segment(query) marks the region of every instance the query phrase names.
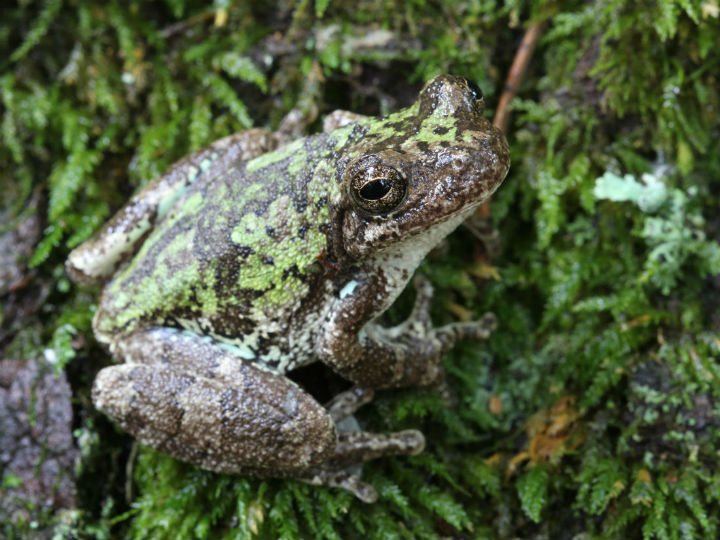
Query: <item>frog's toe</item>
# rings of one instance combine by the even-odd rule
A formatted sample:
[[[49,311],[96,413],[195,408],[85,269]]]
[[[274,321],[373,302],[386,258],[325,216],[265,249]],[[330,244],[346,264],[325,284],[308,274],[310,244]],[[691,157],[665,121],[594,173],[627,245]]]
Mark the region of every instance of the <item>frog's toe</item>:
[[[477,321],[452,323],[433,330],[433,337],[439,341],[441,345],[441,351],[444,353],[451,349],[456,342],[463,340],[487,340],[497,327],[497,321],[496,316],[492,313],[486,313]]]
[[[413,280],[413,284],[416,291],[416,296],[414,305],[411,313],[407,320],[410,322],[418,322],[425,326],[431,325],[430,318],[430,309],[433,292],[433,287],[429,280],[424,275],[417,273]]]
[[[390,455],[414,455],[423,451],[425,444],[425,439],[422,433],[416,430],[406,430],[387,434],[379,434],[359,431],[345,432],[338,433],[338,442],[333,454],[323,467],[304,471],[297,476],[304,481],[314,484],[343,488],[351,492],[361,500],[367,503],[374,503],[378,497],[377,491],[369,484],[362,482],[351,466],[368,460]]]
[[[358,386],[355,386],[350,389],[335,396],[326,406],[327,410],[334,422],[338,423],[350,416],[360,407],[372,401],[375,392],[372,389]]]
[[[356,431],[338,433],[338,442],[332,456],[326,461],[329,467],[340,468],[385,456],[396,455],[414,455],[423,451],[425,444],[425,438],[419,430],[405,430],[391,433],[375,433]]]
[[[377,501],[378,494],[375,488],[371,485],[363,481],[356,475],[344,470],[315,469],[307,472],[307,475],[300,479],[304,481],[313,484],[341,488],[351,492],[359,499],[366,503],[371,504]]]
[[[364,482],[358,480],[356,486],[355,484],[354,489],[350,489],[359,499],[366,503],[370,504],[375,503],[378,497],[378,494],[374,487]]]

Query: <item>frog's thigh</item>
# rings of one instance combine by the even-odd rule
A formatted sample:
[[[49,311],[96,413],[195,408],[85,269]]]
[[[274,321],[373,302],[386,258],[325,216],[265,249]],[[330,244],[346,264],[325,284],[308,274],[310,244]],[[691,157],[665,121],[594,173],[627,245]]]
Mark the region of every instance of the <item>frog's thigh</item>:
[[[321,465],[333,454],[337,440],[334,424],[328,412],[310,396],[285,377],[262,370],[240,359],[210,340],[168,328],[157,328],[132,335],[116,343],[115,354],[127,363],[100,370],[93,387],[93,400],[96,406],[142,442],[172,456],[211,470],[241,474],[248,469],[260,468],[278,473]]]

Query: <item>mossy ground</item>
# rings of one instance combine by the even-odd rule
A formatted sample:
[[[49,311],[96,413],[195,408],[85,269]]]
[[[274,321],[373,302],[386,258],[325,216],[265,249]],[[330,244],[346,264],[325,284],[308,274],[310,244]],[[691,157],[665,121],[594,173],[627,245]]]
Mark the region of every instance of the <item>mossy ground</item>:
[[[21,218],[34,189],[44,194],[44,234],[29,264],[52,286],[45,308],[5,343],[4,356],[28,358],[50,348],[69,375],[75,394],[76,434],[84,456],[78,472],[78,510],[54,518],[57,537],[321,538],[714,538],[720,525],[720,246],[720,85],[719,8],[717,0],[441,2],[278,2],[263,5],[229,1],[102,2],[87,0],[41,0],[12,3],[0,8],[1,177],[4,209]],[[89,324],[97,292],[77,289],[64,276],[63,263],[69,249],[84,240],[137,188],[179,158],[213,140],[252,125],[275,126],[292,106],[325,114],[336,108],[377,115],[410,103],[425,80],[444,71],[477,81],[491,110],[494,106],[525,26],[543,20],[546,28],[516,101],[507,133],[513,159],[510,174],[492,203],[492,217],[502,239],[502,251],[490,261],[477,255],[475,236],[462,229],[421,268],[436,284],[436,323],[493,310],[500,326],[486,347],[466,342],[446,358],[450,397],[428,389],[384,393],[358,416],[373,431],[421,427],[429,441],[427,452],[413,458],[387,459],[367,465],[362,475],[380,490],[380,502],[369,507],[340,491],[288,481],[236,478],[200,471],[143,448],[130,458],[131,442],[94,411],[88,398],[92,375],[110,360],[93,342]],[[26,536],[32,523],[0,523],[4,537]],[[613,189],[596,181],[609,171]]]

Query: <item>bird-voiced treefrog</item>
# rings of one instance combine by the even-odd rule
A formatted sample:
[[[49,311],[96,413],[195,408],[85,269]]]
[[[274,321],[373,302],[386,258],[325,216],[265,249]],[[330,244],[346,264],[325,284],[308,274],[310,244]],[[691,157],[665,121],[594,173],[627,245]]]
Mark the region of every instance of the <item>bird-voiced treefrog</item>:
[[[95,405],[142,442],[172,456],[210,470],[249,475],[299,478],[312,483],[344,487],[367,503],[376,500],[376,491],[348,470],[349,465],[386,455],[420,453],[425,439],[416,429],[387,434],[337,430],[336,424],[372,398],[374,389],[430,384],[442,377],[441,357],[457,340],[486,338],[494,324],[494,317],[433,328],[429,319],[430,284],[420,281],[414,311],[405,323],[388,329],[373,321],[392,304],[426,254],[498,188],[510,165],[505,137],[483,117],[482,97],[462,79],[442,74],[426,84],[413,106],[380,119],[336,112],[326,120],[325,132],[283,144],[281,136],[255,128],[223,139],[183,159],[137,194],[101,231],[70,254],[67,267],[72,277],[82,284],[107,280],[93,324],[95,334],[120,364],[99,371],[92,392]],[[284,374],[317,359],[357,385],[324,407]]]

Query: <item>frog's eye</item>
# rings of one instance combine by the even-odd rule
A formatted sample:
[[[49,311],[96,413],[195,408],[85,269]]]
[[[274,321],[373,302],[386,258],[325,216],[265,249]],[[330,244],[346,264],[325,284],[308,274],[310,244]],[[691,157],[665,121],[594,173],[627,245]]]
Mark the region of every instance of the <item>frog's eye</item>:
[[[386,214],[396,209],[406,196],[407,190],[407,182],[405,178],[396,168],[383,164],[374,164],[360,170],[353,175],[350,184],[350,191],[353,199],[360,208],[372,214]]]
[[[479,86],[472,80],[464,79],[471,93],[474,100],[482,100],[483,96],[482,92]]]

